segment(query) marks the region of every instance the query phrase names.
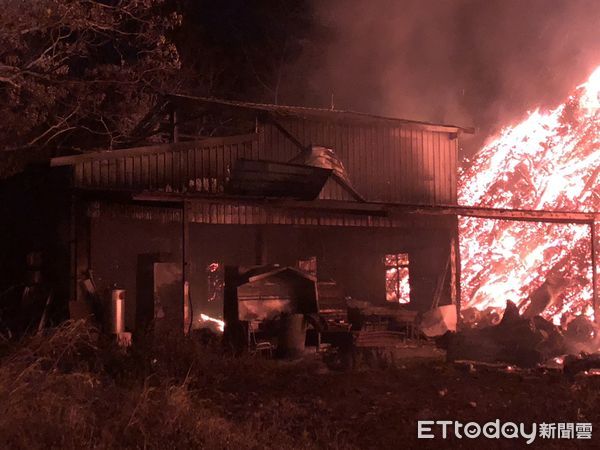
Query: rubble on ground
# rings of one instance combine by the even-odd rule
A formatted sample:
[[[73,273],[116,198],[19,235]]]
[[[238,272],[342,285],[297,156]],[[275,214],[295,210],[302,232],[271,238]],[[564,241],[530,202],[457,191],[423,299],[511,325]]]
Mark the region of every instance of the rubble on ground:
[[[514,303],[508,301],[502,319],[497,322],[495,316],[485,319],[482,313],[476,316],[473,312],[469,312],[476,320],[477,325],[456,333],[449,332],[437,339],[437,345],[446,350],[448,361],[465,360],[473,360],[491,363],[506,363],[525,368],[534,367],[554,358],[566,355],[577,355],[584,351],[589,353],[598,348],[598,335],[595,324],[583,316],[576,317],[563,329],[538,315],[531,317],[523,317]],[[600,368],[600,353],[593,357],[576,357],[570,359],[571,370],[579,370],[579,366],[586,367],[590,365]]]

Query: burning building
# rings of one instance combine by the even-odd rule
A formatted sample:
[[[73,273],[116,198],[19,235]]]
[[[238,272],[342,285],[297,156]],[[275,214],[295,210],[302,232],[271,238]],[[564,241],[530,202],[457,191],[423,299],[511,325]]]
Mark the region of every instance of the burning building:
[[[481,151],[472,165],[462,173],[459,169],[459,137],[472,129],[337,110],[248,103],[171,94],[142,125],[170,138],[171,143],[62,156],[52,160],[52,176],[64,181],[62,215],[70,225],[54,229],[63,262],[70,253],[70,278],[55,274],[71,317],[86,317],[114,288],[125,291],[125,329],[140,331],[152,326],[188,330],[202,326],[221,330],[229,312],[236,311],[235,318],[264,317],[295,313],[301,302],[292,287],[315,284],[317,302],[311,312],[338,318],[357,305],[378,315],[413,324],[416,315],[444,306],[460,321],[484,312],[498,314],[511,299],[525,316],[541,315],[559,322],[565,315],[594,317],[598,301],[597,249],[598,82],[596,74],[555,111],[533,113],[522,124],[508,129]],[[226,305],[234,297],[237,305],[232,309]]]
[[[53,158],[54,170],[63,170],[71,181],[73,200],[71,221],[72,249],[70,310],[73,317],[89,314],[90,294],[109,290],[115,286],[126,290],[126,328],[136,331],[153,321],[171,319],[185,330],[207,322],[207,318],[222,320],[227,287],[224,273],[227,266],[275,265],[298,268],[316,278],[321,313],[345,310],[349,299],[395,310],[426,311],[437,305],[458,305],[459,273],[457,201],[459,135],[470,130],[456,126],[419,122],[344,111],[246,103],[184,96],[169,97],[170,123],[160,124],[171,136],[174,143]]]

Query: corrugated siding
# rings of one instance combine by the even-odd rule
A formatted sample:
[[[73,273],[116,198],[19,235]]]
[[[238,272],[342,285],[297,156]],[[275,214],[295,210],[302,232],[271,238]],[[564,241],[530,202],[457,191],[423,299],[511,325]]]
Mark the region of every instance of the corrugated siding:
[[[190,202],[189,219],[191,223],[210,224],[261,225],[331,226],[360,227],[405,228],[424,226],[435,228],[444,227],[448,219],[432,216],[419,216],[411,215],[388,217],[355,214],[340,212],[316,211],[301,209],[271,207],[267,205],[251,205],[240,202],[211,202]],[[182,210],[178,208],[125,204],[95,201],[88,204],[87,215],[93,218],[107,217],[112,218],[119,218],[126,217],[139,220],[149,220],[165,223],[182,221]]]
[[[170,151],[169,146],[160,147],[157,151],[131,153],[125,156],[107,155],[107,159],[94,159],[86,160],[75,165],[75,186],[82,188],[169,192],[184,192],[221,193],[228,178],[230,169],[235,160],[242,158],[249,159],[260,159],[257,140],[251,136],[246,135],[235,138],[227,138],[221,143],[206,145],[200,143],[180,143]]]
[[[399,202],[413,204],[456,204],[456,180],[458,139],[451,139],[450,133],[395,126],[360,126],[338,123],[317,122],[305,120],[282,120],[278,122],[304,145],[319,145],[332,148],[344,163],[354,187],[369,201]],[[299,149],[272,124],[264,124],[259,135],[259,146],[265,158],[288,160],[298,153]],[[343,200],[348,197],[339,186],[328,193],[328,198]]]
[[[393,125],[362,125],[313,121],[298,119],[281,119],[280,124],[304,145],[319,145],[332,148],[343,162],[355,189],[369,201],[376,201],[431,205],[455,204],[457,199],[456,187],[458,140],[452,139],[448,132],[432,131]],[[78,163],[75,167],[76,186],[99,189],[117,189],[168,192],[185,192],[222,193],[231,167],[237,158],[273,160],[287,162],[299,153],[298,147],[272,124],[262,124],[257,139],[244,136],[226,138],[222,144],[182,143],[173,149],[147,153],[139,152],[123,157],[109,156],[105,159],[93,159]],[[322,198],[348,200],[348,193],[338,183],[328,183]]]

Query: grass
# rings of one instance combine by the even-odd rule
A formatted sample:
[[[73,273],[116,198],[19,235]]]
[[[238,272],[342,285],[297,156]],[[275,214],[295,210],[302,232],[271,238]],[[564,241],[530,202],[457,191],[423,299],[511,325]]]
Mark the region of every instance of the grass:
[[[356,448],[443,447],[441,442],[416,441],[416,420],[423,419],[491,420],[534,421],[585,421],[600,424],[600,381],[593,376],[570,382],[561,375],[533,372],[507,373],[489,369],[465,370],[439,361],[403,360],[377,368],[365,366],[349,371],[329,371],[316,359],[294,362],[280,362],[251,357],[234,358],[224,355],[218,345],[202,345],[197,340],[178,336],[164,336],[142,344],[124,353],[82,322],[70,322],[47,334],[28,338],[16,344],[2,348],[0,356],[0,448],[161,448],[257,449],[262,448]],[[566,441],[543,442],[550,448],[566,448]],[[456,440],[448,443],[457,448],[476,443]],[[515,443],[506,441],[493,444],[513,448]]]
[[[14,346],[4,348],[0,368],[0,447],[5,448],[199,448],[277,448],[315,447],[315,443],[289,432],[295,425],[288,420],[302,414],[283,399],[267,420],[259,410],[246,417],[230,413],[245,407],[227,386],[243,389],[269,384],[275,364],[271,361],[226,357],[216,347],[204,346],[191,339],[167,336],[153,343],[146,343],[126,354],[109,342],[103,342],[100,336],[83,322],[70,322],[47,335],[30,337]],[[278,375],[285,376],[286,369],[277,370]]]

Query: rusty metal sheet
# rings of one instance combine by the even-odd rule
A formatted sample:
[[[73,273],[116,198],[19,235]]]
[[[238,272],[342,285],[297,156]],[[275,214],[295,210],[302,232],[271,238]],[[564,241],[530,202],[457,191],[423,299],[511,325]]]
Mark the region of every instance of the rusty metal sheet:
[[[230,194],[264,197],[283,197],[307,200],[313,200],[318,196],[326,181],[332,173],[333,169],[303,165],[260,160],[249,160],[241,159],[236,162],[229,181],[226,186],[226,192]]]

